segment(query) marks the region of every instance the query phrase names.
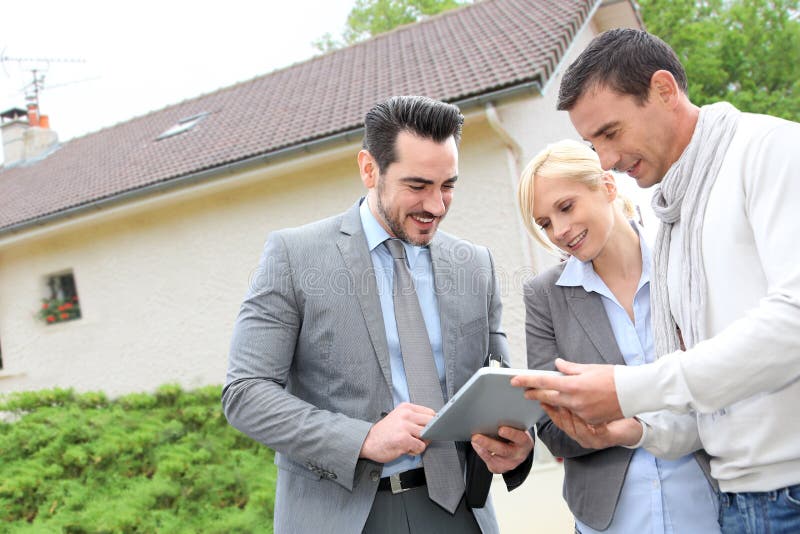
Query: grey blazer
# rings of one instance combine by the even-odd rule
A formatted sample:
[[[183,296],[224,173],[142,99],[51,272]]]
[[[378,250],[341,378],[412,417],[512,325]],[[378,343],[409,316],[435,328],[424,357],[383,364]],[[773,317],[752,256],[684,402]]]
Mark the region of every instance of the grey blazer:
[[[276,451],[275,462],[279,468],[274,513],[275,532],[317,532],[356,533],[362,531],[376,493],[382,465],[358,458],[362,443],[372,425],[392,409],[390,358],[372,263],[359,215],[359,202],[343,214],[301,227],[274,232],[267,240],[258,269],[235,324],[222,403],[226,417],[233,426]],[[508,354],[506,335],[500,329],[501,305],[491,256],[487,250],[438,231],[430,247],[441,320],[448,397],[453,395],[483,363],[487,353]],[[484,532],[498,532],[491,501],[484,508],[473,510]],[[512,473],[506,478],[510,488],[522,483],[530,467]]]
[[[597,293],[588,293],[581,287],[564,287],[555,285],[565,266],[562,262],[525,283],[524,298],[526,310],[526,337],[528,366],[532,369],[555,369],[554,358],[562,357],[578,363],[625,364],[600,297]],[[600,450],[584,448],[557,427],[546,416],[537,423],[538,435],[553,455],[564,458],[565,475],[563,493],[571,512],[582,522],[596,530],[605,530],[611,523],[629,464],[634,451],[623,447],[614,447]],[[716,484],[710,477],[708,454],[699,450],[695,457],[712,485]]]

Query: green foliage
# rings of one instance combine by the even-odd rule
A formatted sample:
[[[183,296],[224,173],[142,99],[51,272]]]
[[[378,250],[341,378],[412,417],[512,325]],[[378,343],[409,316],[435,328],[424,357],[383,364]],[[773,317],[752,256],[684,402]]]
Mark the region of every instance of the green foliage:
[[[673,47],[686,68],[689,82],[689,97],[695,104],[702,105],[722,100],[729,101],[743,111],[771,114],[800,122],[800,0],[640,0],[641,13],[648,31],[657,35]]]
[[[131,532],[220,533],[271,532],[276,474],[272,452],[229,426],[220,408],[220,387],[208,387],[186,393],[174,384],[161,387],[155,394],[133,394],[111,401],[101,393],[80,394],[64,389],[18,393],[0,399],[0,411],[12,416],[13,422],[0,423],[0,531],[12,533],[127,533]]]
[[[356,0],[355,4],[348,16],[345,28],[339,40],[328,33],[324,34],[321,38],[314,42],[313,46],[322,52],[326,52],[344,47],[388,31],[405,24],[416,22],[424,18],[470,3],[472,0]]]

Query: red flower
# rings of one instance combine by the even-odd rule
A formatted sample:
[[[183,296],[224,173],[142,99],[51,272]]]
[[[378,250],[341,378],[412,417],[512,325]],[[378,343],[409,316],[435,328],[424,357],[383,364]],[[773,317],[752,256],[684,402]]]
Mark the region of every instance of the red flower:
[[[64,310],[68,310],[73,308],[73,304],[70,302],[68,302],[64,304],[63,307]]]
[[[69,316],[69,314],[67,313],[61,313],[60,318],[63,319],[67,319]]]
[[[64,307],[63,305],[59,305],[57,308],[58,311],[64,311]]]
[[[49,308],[49,304],[46,302],[42,304],[42,309],[45,310]]]
[[[48,315],[46,319],[48,323],[51,323],[55,321],[56,319],[56,317],[52,315]]]
[[[78,301],[78,297],[77,296],[73,296],[71,300],[74,302],[77,302]]]

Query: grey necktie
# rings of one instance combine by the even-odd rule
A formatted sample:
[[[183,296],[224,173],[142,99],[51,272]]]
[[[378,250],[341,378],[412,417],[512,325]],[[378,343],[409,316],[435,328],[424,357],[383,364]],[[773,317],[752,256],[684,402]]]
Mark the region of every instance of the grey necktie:
[[[407,266],[405,249],[400,239],[390,239],[384,242],[394,260],[394,305],[398,334],[409,394],[412,403],[428,407],[437,411],[445,404],[431,346],[412,278]],[[422,456],[429,496],[432,500],[451,513],[455,511],[464,492],[464,482],[458,455],[453,442],[436,441],[429,445]]]

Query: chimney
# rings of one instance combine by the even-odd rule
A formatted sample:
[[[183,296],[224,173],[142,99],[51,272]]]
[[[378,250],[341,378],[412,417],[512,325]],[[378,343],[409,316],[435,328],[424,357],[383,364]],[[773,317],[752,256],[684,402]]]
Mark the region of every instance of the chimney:
[[[8,167],[36,160],[50,153],[58,145],[58,136],[53,130],[49,129],[49,121],[47,117],[39,114],[39,110],[37,104],[29,104],[27,110],[12,108],[0,114],[0,130],[2,130],[2,137],[4,156],[4,166]]]

